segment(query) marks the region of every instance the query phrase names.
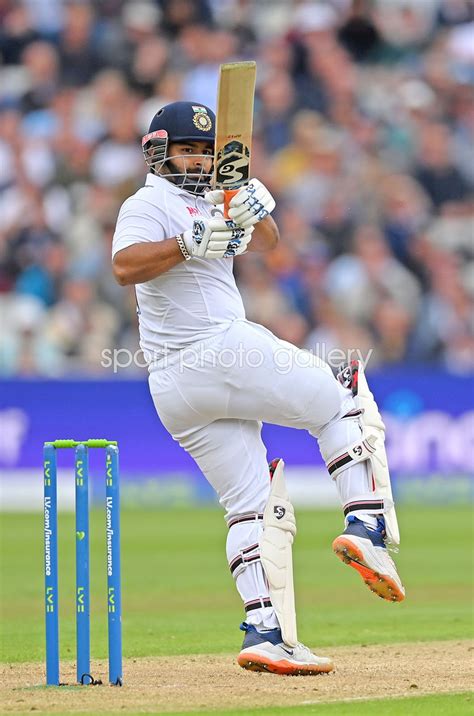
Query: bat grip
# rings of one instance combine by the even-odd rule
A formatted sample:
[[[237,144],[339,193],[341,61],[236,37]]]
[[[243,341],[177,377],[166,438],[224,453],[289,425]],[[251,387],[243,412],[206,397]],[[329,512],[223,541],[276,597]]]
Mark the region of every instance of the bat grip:
[[[235,190],[224,190],[224,217],[229,219],[228,215],[229,205],[232,198],[237,194],[239,190],[237,189]]]

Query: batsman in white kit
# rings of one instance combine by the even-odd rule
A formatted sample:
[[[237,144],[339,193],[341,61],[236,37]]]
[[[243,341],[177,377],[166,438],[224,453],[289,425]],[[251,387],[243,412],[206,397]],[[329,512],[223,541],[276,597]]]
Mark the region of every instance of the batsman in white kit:
[[[234,258],[248,251],[271,251],[277,244],[280,235],[270,214],[276,205],[268,189],[257,179],[250,180],[230,196],[213,184],[214,167],[215,115],[211,109],[196,102],[175,102],[158,110],[141,145],[149,171],[144,186],[122,204],[113,241],[113,270],[120,285],[135,284],[139,319],[140,344],[149,365],[149,385],[158,416],[173,438],[191,455],[217,494],[228,524],[227,559],[245,608],[244,641],[237,662],[246,669],[293,675],[311,675],[334,671],[332,659],[317,655],[298,641],[293,587],[292,544],[296,531],[295,514],[285,486],[283,459],[268,461],[261,435],[262,422],[307,430],[316,440],[339,495],[344,517],[344,530],[333,542],[333,551],[346,564],[356,569],[373,592],[387,601],[402,601],[406,593],[387,548],[398,549],[399,536],[384,445],[384,425],[359,361],[347,366],[336,378],[327,364],[317,357],[281,340],[265,328],[247,320],[233,273]],[[246,148],[234,142],[223,172],[232,175],[245,160]],[[281,370],[283,353],[287,370]]]

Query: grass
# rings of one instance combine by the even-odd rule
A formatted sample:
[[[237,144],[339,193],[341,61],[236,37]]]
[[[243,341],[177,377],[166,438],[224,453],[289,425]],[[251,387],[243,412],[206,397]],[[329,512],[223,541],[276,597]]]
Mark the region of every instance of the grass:
[[[450,695],[434,695],[386,700],[366,700],[346,702],[322,703],[288,707],[276,707],[247,710],[231,710],[225,711],[225,716],[309,716],[313,714],[320,716],[380,716],[381,712],[385,716],[472,716],[474,697],[469,693]],[[209,711],[205,712],[200,711],[199,715],[215,716],[218,712]],[[197,714],[193,712],[180,712],[179,716],[190,714]],[[172,714],[167,716],[178,716]]]
[[[167,712],[166,716],[217,716],[221,713],[225,716],[309,716],[313,714],[320,716],[381,716],[441,716],[472,716],[474,696],[467,692],[462,694],[446,695],[446,694],[384,700],[363,700],[356,702],[344,702],[309,704],[301,706],[281,707],[274,707],[255,709],[229,709],[224,712],[220,710]],[[143,712],[127,712],[128,716],[142,716]],[[107,712],[108,716],[119,716],[111,712]],[[21,712],[16,712],[18,716],[22,716]],[[118,713],[122,716],[123,711]],[[23,712],[29,714],[32,712]]]
[[[379,716],[383,713],[383,716],[472,716],[474,696],[470,693],[451,695],[433,695],[410,698],[400,698],[388,700],[366,700],[346,702],[322,703],[288,707],[276,707],[246,710],[225,710],[225,716],[308,716],[312,714],[319,716]],[[216,716],[217,711],[200,711],[198,716]],[[179,716],[196,715],[196,711],[179,712]],[[167,716],[178,716],[177,712]]]
[[[333,645],[383,643],[463,638],[472,634],[472,558],[465,546],[471,544],[471,515],[468,506],[424,509],[406,508],[399,513],[404,546],[397,561],[407,588],[407,601],[392,606],[374,598],[359,582],[359,576],[336,559],[329,548],[341,525],[340,514],[333,512],[298,511],[298,533],[295,546],[295,571],[301,640],[322,647]],[[129,657],[197,653],[223,653],[237,651],[242,637],[237,625],[244,614],[224,557],[226,530],[221,512],[214,509],[122,512],[122,556],[124,653]],[[0,522],[1,566],[0,662],[44,661],[44,627],[42,514],[3,514]],[[95,509],[91,516],[91,559],[92,653],[97,658],[106,658],[105,547],[104,512]],[[74,515],[62,514],[60,518],[60,605],[62,658],[73,658],[75,645],[74,588]]]

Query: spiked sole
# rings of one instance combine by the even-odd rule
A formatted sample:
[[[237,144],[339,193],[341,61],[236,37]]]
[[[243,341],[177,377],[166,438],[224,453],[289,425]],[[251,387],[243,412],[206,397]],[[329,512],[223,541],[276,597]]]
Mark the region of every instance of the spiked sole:
[[[302,676],[317,675],[334,671],[334,665],[331,663],[325,665],[307,664],[296,664],[286,660],[274,661],[256,653],[253,654],[248,652],[244,654],[240,654],[237,660],[238,664],[243,668],[248,670],[262,672],[268,672],[276,674],[294,676]]]
[[[400,602],[404,600],[405,594],[390,576],[380,573],[370,568],[365,561],[362,552],[353,542],[341,535],[335,539],[332,545],[333,550],[338,557],[346,564],[357,570],[368,587],[372,591],[384,600],[396,602]]]

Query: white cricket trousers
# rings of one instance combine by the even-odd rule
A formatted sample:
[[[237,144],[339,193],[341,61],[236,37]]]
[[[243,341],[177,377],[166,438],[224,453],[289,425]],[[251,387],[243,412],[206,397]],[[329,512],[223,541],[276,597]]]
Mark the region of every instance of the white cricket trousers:
[[[355,408],[351,392],[336,380],[327,364],[311,354],[277,338],[264,327],[245,320],[236,320],[217,335],[169,357],[167,366],[151,373],[149,379],[150,390],[160,419],[172,436],[192,456],[215,491],[225,511],[228,525],[227,558],[246,608],[250,605],[246,621],[266,626],[275,626],[273,610],[267,607],[268,593],[258,556],[258,544],[261,531],[261,514],[268,499],[270,483],[266,450],[261,438],[262,421],[307,430],[318,439],[322,456],[327,460],[360,438],[360,426],[352,420],[340,419]],[[365,465],[359,464],[341,474],[336,483],[343,504],[353,494],[360,495],[370,490]],[[280,456],[284,458],[285,449],[282,444]],[[252,514],[253,519],[238,520]]]

